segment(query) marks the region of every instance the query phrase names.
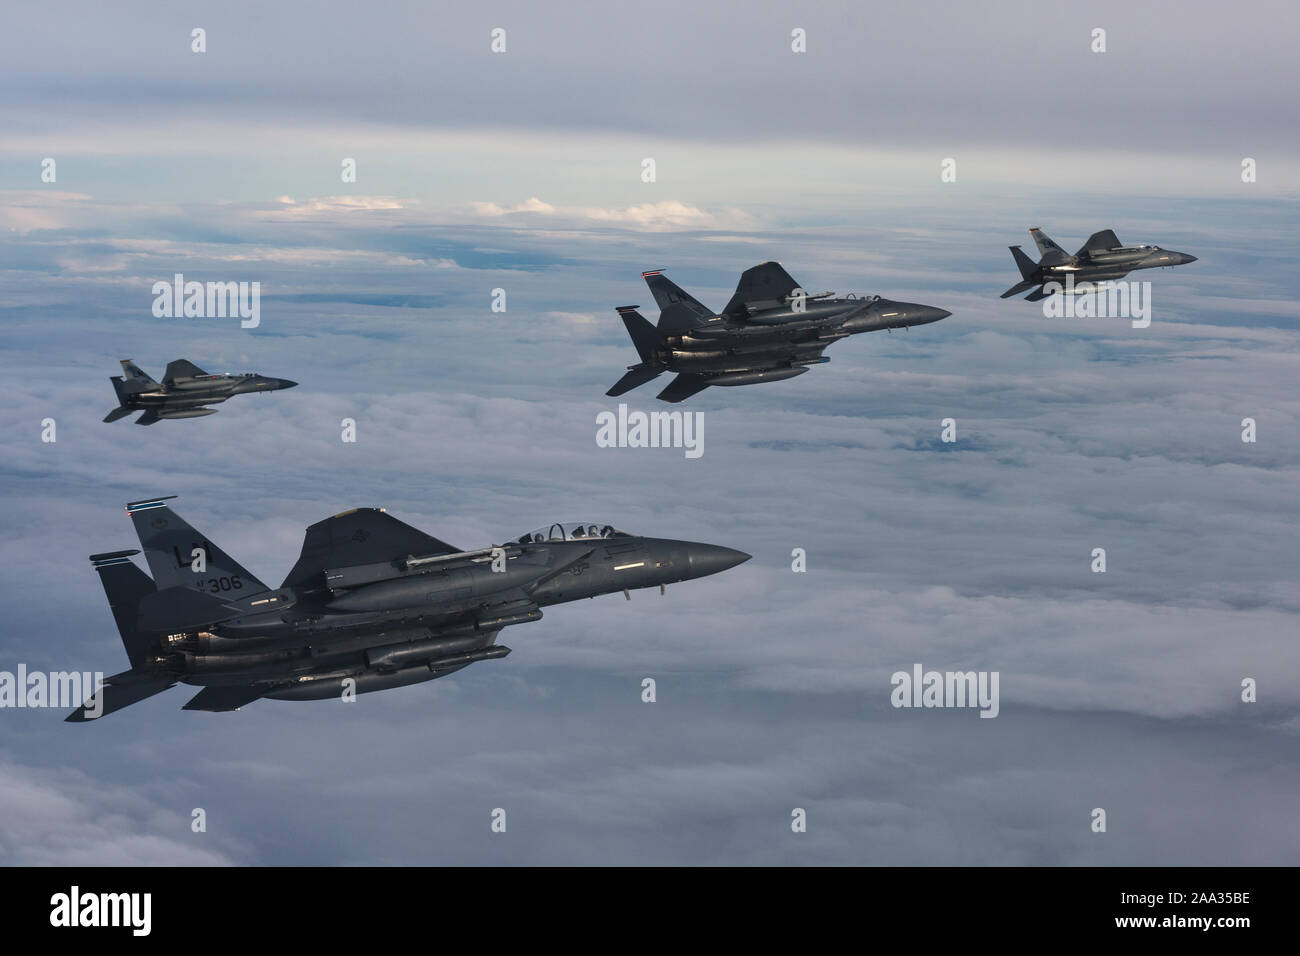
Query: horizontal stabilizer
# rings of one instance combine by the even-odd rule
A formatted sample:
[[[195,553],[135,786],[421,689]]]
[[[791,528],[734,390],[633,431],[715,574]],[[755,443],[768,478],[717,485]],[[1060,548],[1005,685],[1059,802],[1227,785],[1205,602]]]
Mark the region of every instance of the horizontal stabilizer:
[[[1025,297],[1025,301],[1039,301],[1042,299],[1046,298],[1051,294],[1044,288],[1039,288]]]
[[[661,400],[673,403],[681,402],[708,387],[708,381],[702,375],[687,373],[681,373],[657,396]]]
[[[662,369],[646,365],[642,365],[631,369],[613,386],[607,391],[607,395],[613,397],[619,396],[656,378],[662,373]]]
[[[207,686],[183,706],[183,710],[218,712],[235,711],[248,704],[261,698],[263,689],[246,686]]]
[[[151,425],[160,420],[157,410],[153,409],[149,409],[139,418],[134,423],[138,425]]]
[[[90,698],[65,719],[66,722],[86,722],[119,710],[162,692],[173,686],[175,682],[172,678],[161,677],[115,684],[105,684]]]
[[[112,410],[104,417],[103,422],[107,423],[116,421],[133,413],[139,409],[122,406]]]
[[[1027,279],[1015,285],[999,296],[1004,299],[1023,293],[1039,285],[1037,281],[1031,279]]]

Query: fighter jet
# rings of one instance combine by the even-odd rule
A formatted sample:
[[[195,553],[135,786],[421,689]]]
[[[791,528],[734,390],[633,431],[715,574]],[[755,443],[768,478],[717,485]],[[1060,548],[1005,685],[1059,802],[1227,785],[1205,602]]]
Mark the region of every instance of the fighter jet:
[[[91,555],[132,666],[108,679],[67,721],[94,720],[182,683],[202,687],[184,710],[233,711],[257,699],[318,700],[394,688],[439,678],[477,662],[505,657],[511,650],[495,641],[504,627],[540,620],[544,607],[612,593],[657,587],[722,572],[749,559],[750,555],[722,546],[630,535],[600,523],[555,523],[500,545],[464,551],[407,525],[377,508],[359,508],[330,517],[307,528],[299,559],[278,589],[266,585],[171,510],[168,497],[126,504],[151,574],[132,561],[139,549]]]
[[[168,363],[162,383],[156,382],[129,359],[120,361],[125,376],[110,377],[121,405],[104,417],[103,422],[112,422],[138,411],[145,411],[135,423],[139,425],[150,425],[162,419],[175,419],[199,417],[213,414],[219,410],[202,406],[224,402],[234,395],[292,388],[297,382],[250,373],[244,374],[209,374],[187,360],[181,359]]]
[[[656,270],[642,274],[661,311],[655,327],[631,305],[617,308],[641,359],[605,394],[618,397],[670,370],[679,374],[657,397],[668,402],[681,402],[709,386],[739,386],[792,378],[807,371],[810,366],[830,361],[822,354],[828,346],[855,333],[914,326],[939,321],[952,313],[935,307],[890,300],[876,296],[835,298],[832,292],[807,295],[778,262],[766,262],[745,271],[732,298],[720,313],[714,313]]]
[[[1108,229],[1093,234],[1073,256],[1069,255],[1040,229],[1031,227],[1030,232],[1042,257],[1035,264],[1016,244],[1009,247],[1023,280],[1001,294],[1002,299],[1033,289],[1025,301],[1039,301],[1056,291],[1073,292],[1091,292],[1091,283],[1119,279],[1134,270],[1174,266],[1195,262],[1197,257],[1164,249],[1155,245],[1123,246],[1113,231]],[[1058,283],[1058,289],[1044,290],[1047,283]]]

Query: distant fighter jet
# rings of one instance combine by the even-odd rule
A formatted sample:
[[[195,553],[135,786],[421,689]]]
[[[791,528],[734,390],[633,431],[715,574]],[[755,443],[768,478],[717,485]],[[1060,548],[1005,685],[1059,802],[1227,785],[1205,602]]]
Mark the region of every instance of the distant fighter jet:
[[[732,298],[720,314],[707,308],[657,271],[642,273],[661,311],[656,328],[637,312],[638,305],[617,308],[641,358],[606,394],[615,397],[650,381],[668,370],[679,374],[657,397],[668,402],[680,402],[709,386],[737,386],[788,379],[806,372],[809,366],[829,361],[822,353],[832,343],[856,333],[913,326],[937,321],[952,314],[939,308],[884,299],[878,296],[834,298],[830,291],[808,296],[777,262],[767,262],[744,271]]]
[[[298,561],[279,588],[270,588],[176,515],[162,498],[127,505],[153,578],[131,560],[137,549],[92,555],[132,667],[107,679],[101,689],[66,720],[80,722],[110,713],[182,683],[203,687],[184,710],[231,711],[258,699],[317,700],[400,687],[444,676],[475,662],[505,657],[511,649],[495,642],[501,628],[541,619],[543,607],[633,589],[659,587],[724,571],[750,559],[747,553],[713,545],[629,535],[598,523],[556,523],[501,545],[465,551],[430,536],[374,508],[353,509],[309,526]]]
[[[1042,258],[1036,263],[1023,253],[1019,244],[1009,247],[1023,280],[1002,294],[1000,298],[1008,298],[1034,288],[1025,301],[1037,301],[1051,294],[1042,287],[1049,282],[1058,283],[1068,292],[1067,277],[1073,275],[1073,291],[1084,292],[1092,291],[1089,285],[1077,288],[1079,284],[1107,281],[1121,278],[1134,270],[1181,265],[1197,261],[1195,256],[1166,250],[1154,245],[1123,246],[1113,231],[1108,229],[1093,234],[1076,254],[1070,256],[1040,229],[1029,229]]]
[[[292,388],[297,382],[250,373],[241,375],[209,374],[187,360],[179,359],[168,364],[162,383],[156,382],[130,360],[120,360],[125,376],[110,377],[121,405],[104,417],[103,422],[112,422],[138,411],[145,412],[135,423],[139,425],[150,425],[161,419],[193,418],[213,414],[218,410],[202,406],[223,402],[235,395]]]

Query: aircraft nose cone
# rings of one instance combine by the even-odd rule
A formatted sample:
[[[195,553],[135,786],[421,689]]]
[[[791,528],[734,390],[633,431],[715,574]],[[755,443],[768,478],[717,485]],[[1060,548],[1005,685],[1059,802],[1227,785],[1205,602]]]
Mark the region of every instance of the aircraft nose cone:
[[[299,383],[286,379],[280,379],[278,387],[281,389],[286,389],[296,387]]]
[[[910,325],[917,325],[926,324],[938,321],[951,315],[952,313],[943,309],[922,305],[908,305],[907,310],[907,320]]]
[[[690,577],[695,578],[714,574],[734,567],[750,559],[751,555],[741,551],[719,546],[698,544],[691,547],[689,556],[690,570]]]
[[[922,304],[881,299],[871,307],[871,312],[892,327],[907,327],[926,324],[938,321],[953,314],[946,310]]]
[[[1197,261],[1197,257],[1187,254],[1182,254],[1182,263],[1185,264],[1191,263]]]

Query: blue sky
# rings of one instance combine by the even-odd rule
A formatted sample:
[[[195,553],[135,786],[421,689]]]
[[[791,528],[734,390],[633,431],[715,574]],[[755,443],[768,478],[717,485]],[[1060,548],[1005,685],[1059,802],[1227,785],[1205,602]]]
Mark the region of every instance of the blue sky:
[[[21,4],[0,56],[0,364],[7,381],[0,477],[9,501],[0,542],[0,668],[120,670],[125,658],[86,554],[134,546],[124,501],[177,493],[176,510],[269,582],[288,573],[306,525],[351,506],[375,505],[455,545],[483,547],[553,520],[582,519],[742,548],[755,559],[721,576],[649,593],[562,606],[502,637],[516,652],[431,683],[338,703],[258,702],[235,714],[186,714],[179,689],[88,726],[64,725],[62,711],[0,711],[0,860],[9,863],[730,863],[1257,864],[1297,860],[1296,543],[1298,312],[1292,287],[1298,244],[1292,7],[1258,5],[1226,19],[1213,8],[1096,6],[1044,25],[1041,4],[970,12],[924,7],[872,15],[831,3],[793,21],[784,7],[666,7],[657,19],[592,10],[567,25],[509,5],[473,12],[420,5],[273,11],[228,4],[159,17],[131,4],[60,13]],[[808,375],[769,387],[704,391],[705,452],[597,448],[595,415],[618,404],[602,394],[635,358],[613,306],[651,301],[638,273],[660,267],[709,306],[722,305],[742,268],[776,258],[808,289],[882,294],[952,310],[940,324],[842,342]],[[1006,245],[1024,243],[1037,225],[1070,250],[1099,228],[1198,255],[1197,263],[1153,276],[1154,321],[1046,319],[1035,305],[996,297],[1017,278]],[[119,358],[155,372],[182,355],[210,371],[256,371],[300,381],[296,390],[234,402],[201,421],[103,425]],[[913,666],[1000,671],[1001,715],[892,709],[889,674]],[[262,283],[262,323],[152,317],[152,284],[174,275]],[[1115,100],[1072,124],[1059,107],[1091,92]],[[507,27],[510,52],[492,60],[486,31]],[[810,30],[806,60],[788,53],[789,28]],[[1110,52],[1087,54],[1089,29],[1107,26]],[[188,52],[193,25],[209,29],[209,53]],[[1240,703],[1241,678],[1259,679],[1259,703]],[[1107,548],[1108,573],[1089,573],[1091,548]],[[791,808],[808,809],[808,833],[790,833]],[[1259,160],[1259,182],[1240,182],[1241,158]],[[341,418],[357,419],[358,443],[339,442]],[[809,573],[790,573],[791,549],[807,549]],[[489,833],[494,807],[508,809],[508,833]],[[940,159],[957,159],[958,182],[939,182]],[[358,159],[358,182],[339,181],[342,157]],[[208,811],[208,833],[190,833],[191,808]],[[1096,806],[1108,809],[1109,833],[1089,832]],[[57,183],[39,182],[44,156],[57,159]],[[1240,442],[1242,418],[1258,420],[1258,442]],[[645,676],[657,678],[659,702],[640,702]],[[508,312],[490,312],[491,289],[507,290]],[[940,420],[952,417],[960,440],[939,442]],[[58,442],[39,441],[44,417],[58,421]],[[639,181],[643,157],[656,158],[657,182]],[[653,409],[649,387],[622,400]]]

